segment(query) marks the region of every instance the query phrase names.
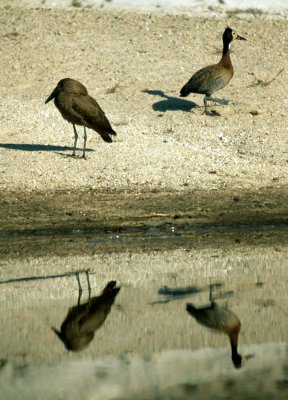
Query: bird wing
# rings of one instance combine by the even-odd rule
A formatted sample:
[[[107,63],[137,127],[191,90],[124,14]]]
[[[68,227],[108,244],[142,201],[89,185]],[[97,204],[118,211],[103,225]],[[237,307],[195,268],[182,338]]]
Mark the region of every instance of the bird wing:
[[[81,116],[84,125],[90,128],[95,130],[99,133],[108,133],[113,134],[114,132],[105,114],[101,108],[95,100],[90,96],[77,95],[76,97],[74,94],[72,101],[72,107],[75,112],[76,113]]]
[[[215,65],[210,65],[199,70],[194,74],[186,84],[183,89],[186,87],[186,90],[189,90],[189,92],[203,93],[204,95],[207,91],[208,86],[209,88],[209,82],[214,79],[213,75],[215,74]]]
[[[110,307],[105,304],[104,304],[99,303],[95,308],[95,304],[89,308],[89,312],[80,319],[78,323],[79,327],[79,331],[83,333],[91,332],[95,332],[102,325],[106,319],[110,311]]]

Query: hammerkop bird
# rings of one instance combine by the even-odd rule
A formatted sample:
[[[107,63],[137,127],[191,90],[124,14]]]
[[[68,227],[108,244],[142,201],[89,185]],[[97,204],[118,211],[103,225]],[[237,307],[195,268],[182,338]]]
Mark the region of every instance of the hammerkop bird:
[[[180,97],[185,97],[192,93],[204,94],[204,105],[205,109],[204,113],[208,115],[213,115],[213,113],[209,112],[207,106],[208,106],[207,101],[213,99],[209,97],[214,93],[225,87],[233,77],[233,67],[230,56],[230,45],[233,40],[247,40],[243,37],[238,35],[235,31],[228,27],[227,27],[223,34],[223,51],[221,60],[216,64],[207,66],[197,71],[183,87],[180,92]]]
[[[86,128],[90,128],[99,133],[103,140],[108,143],[112,143],[111,135],[116,135],[116,133],[113,129],[105,114],[94,98],[89,95],[85,86],[74,79],[66,78],[59,81],[57,85],[45,102],[45,105],[54,98],[54,103],[60,112],[63,118],[72,123],[74,131],[74,146],[72,156],[75,156],[76,147],[78,138],[78,134],[75,125],[79,125],[84,127],[84,145],[82,158],[86,159],[85,155],[87,138]]]
[[[241,326],[241,323],[238,317],[231,311],[226,308],[220,307],[216,302],[212,301],[210,305],[202,307],[196,308],[193,304],[189,303],[186,304],[186,308],[187,312],[195,318],[197,322],[209,328],[219,331],[223,332],[229,336],[231,347],[232,352],[231,357],[235,368],[242,368],[242,356],[238,352],[238,338]]]
[[[100,296],[89,298],[87,302],[80,304],[80,300],[82,291],[80,284],[79,278],[78,276],[79,290],[78,305],[70,308],[66,317],[61,326],[60,331],[52,327],[52,329],[64,344],[67,350],[73,351],[77,352],[83,350],[93,339],[96,331],[102,326],[111,310],[111,308],[120,289],[120,287],[116,287],[116,281],[109,281]],[[88,280],[89,290],[89,295],[91,288]],[[89,278],[87,273],[87,279]]]

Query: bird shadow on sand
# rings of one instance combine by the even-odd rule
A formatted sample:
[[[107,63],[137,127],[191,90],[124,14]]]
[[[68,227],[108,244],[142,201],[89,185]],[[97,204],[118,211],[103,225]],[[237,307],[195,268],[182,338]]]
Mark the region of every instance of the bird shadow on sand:
[[[164,286],[158,289],[158,293],[161,297],[161,300],[157,300],[150,303],[151,305],[168,303],[171,301],[177,300],[193,296],[202,292],[209,291],[209,301],[221,299],[226,299],[234,296],[234,291],[224,291],[221,289],[223,285],[220,281],[216,283],[210,284],[206,287],[191,286],[183,287],[172,287]],[[217,291],[216,295],[214,292]]]
[[[73,152],[73,147],[61,146],[50,145],[38,144],[24,144],[4,143],[0,143],[0,148],[3,148],[13,150],[26,151],[30,152],[45,151],[55,152],[55,153],[60,155],[69,156],[69,154],[63,152],[69,151]],[[86,149],[86,151],[91,152],[96,150],[90,149]],[[80,149],[75,149],[80,151],[82,150]]]
[[[79,271],[72,272],[68,272],[60,274],[46,275],[37,275],[24,277],[12,278],[4,280],[0,280],[0,285],[7,284],[20,283],[24,282],[25,283],[32,281],[39,281],[44,280],[55,279],[64,278],[72,276],[77,276],[77,274],[86,272],[86,270],[77,270]]]
[[[162,296],[162,300],[157,300],[150,303],[152,305],[169,303],[170,301],[177,300],[185,298],[190,297],[202,291],[202,289],[196,286],[180,287],[173,288],[168,286],[164,286],[158,289],[158,294]]]
[[[158,96],[164,99],[153,103],[152,107],[154,111],[160,112],[173,111],[183,111],[188,112],[195,108],[199,108],[199,107],[196,103],[165,94],[166,93],[161,90],[149,90],[148,89],[141,91],[144,93],[155,96]]]

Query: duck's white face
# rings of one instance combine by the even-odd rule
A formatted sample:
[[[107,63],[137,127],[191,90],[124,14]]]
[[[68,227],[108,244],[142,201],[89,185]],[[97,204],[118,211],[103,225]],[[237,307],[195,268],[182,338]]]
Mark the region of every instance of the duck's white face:
[[[229,47],[230,49],[230,45],[234,40],[238,39],[236,40],[245,40],[247,39],[239,35],[236,31],[232,30],[232,39],[230,43],[229,42]]]
[[[232,31],[232,34],[233,40],[237,39],[238,35],[236,31]]]
[[[232,33],[231,31],[232,37],[228,45],[229,50],[230,49],[231,43],[235,40],[236,40],[238,35],[236,31],[232,31]]]

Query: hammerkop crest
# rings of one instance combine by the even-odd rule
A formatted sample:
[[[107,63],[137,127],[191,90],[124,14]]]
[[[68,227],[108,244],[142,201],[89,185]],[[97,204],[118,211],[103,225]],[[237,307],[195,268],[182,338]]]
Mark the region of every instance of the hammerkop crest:
[[[116,135],[116,133],[111,126],[111,125],[105,114],[94,98],[89,95],[85,86],[74,79],[66,78],[59,81],[57,85],[45,102],[45,104],[54,99],[54,103],[60,112],[63,118],[72,123],[74,131],[74,146],[72,155],[75,156],[76,147],[78,138],[78,134],[75,125],[79,125],[84,127],[84,140],[83,153],[82,157],[86,159],[85,155],[87,138],[86,128],[90,128],[99,133],[103,140],[108,143],[112,143],[111,135]]]

